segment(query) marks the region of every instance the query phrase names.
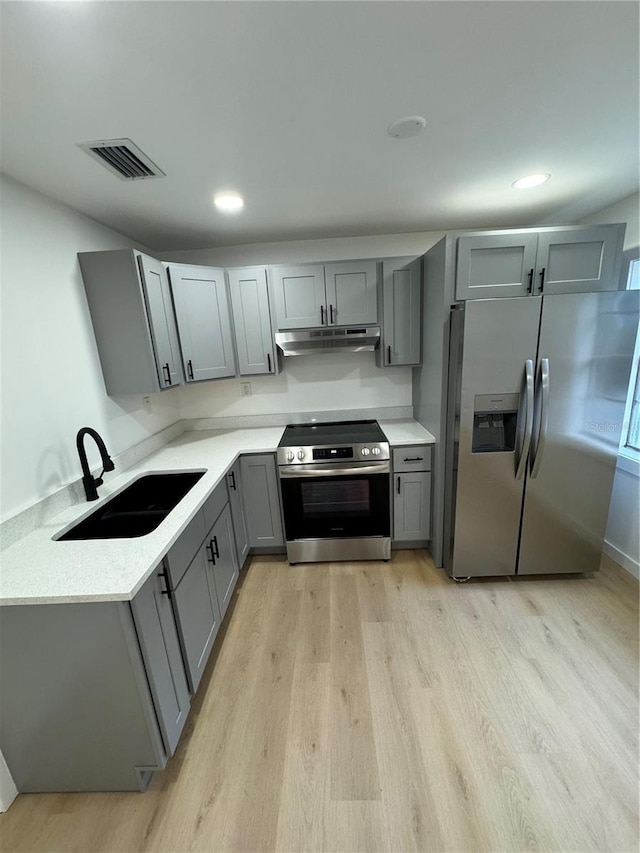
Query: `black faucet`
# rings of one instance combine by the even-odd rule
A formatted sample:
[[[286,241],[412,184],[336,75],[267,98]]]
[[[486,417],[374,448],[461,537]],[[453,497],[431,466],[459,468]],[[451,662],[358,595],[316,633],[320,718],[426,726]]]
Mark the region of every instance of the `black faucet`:
[[[83,427],[78,431],[76,440],[77,448],[82,468],[83,475],[82,480],[85,491],[87,501],[92,501],[98,499],[97,487],[103,484],[102,476],[105,472],[114,470],[115,466],[108,453],[103,440],[96,430],[90,427]],[[89,434],[95,441],[101,455],[103,470],[99,478],[94,478],[90,472],[85,449],[84,448],[84,436]]]

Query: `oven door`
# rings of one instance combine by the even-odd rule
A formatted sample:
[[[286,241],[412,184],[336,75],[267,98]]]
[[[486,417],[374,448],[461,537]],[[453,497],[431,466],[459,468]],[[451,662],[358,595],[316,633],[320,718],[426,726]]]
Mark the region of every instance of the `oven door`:
[[[281,466],[279,470],[282,494],[286,535],[287,542],[302,539],[329,539],[390,536],[389,466],[387,462],[325,467],[318,465]]]

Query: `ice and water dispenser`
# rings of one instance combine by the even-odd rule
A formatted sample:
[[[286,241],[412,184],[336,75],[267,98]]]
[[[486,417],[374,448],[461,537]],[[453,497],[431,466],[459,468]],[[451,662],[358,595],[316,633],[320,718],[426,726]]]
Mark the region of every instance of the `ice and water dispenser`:
[[[476,395],[474,399],[474,410],[472,448],[472,453],[508,452],[515,450],[519,394]]]

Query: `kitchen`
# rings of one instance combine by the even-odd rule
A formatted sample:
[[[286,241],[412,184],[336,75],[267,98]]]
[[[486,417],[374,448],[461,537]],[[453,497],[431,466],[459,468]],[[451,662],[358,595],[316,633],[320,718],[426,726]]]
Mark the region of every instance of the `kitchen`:
[[[89,218],[8,178],[3,184],[3,312],[8,326],[3,330],[3,519],[10,519],[25,511],[43,523],[50,518],[40,501],[56,494],[68,483],[78,480],[79,465],[73,440],[77,431],[85,423],[98,428],[116,462],[116,472],[105,475],[101,496],[109,489],[109,477],[123,484],[131,475],[124,465],[131,465],[142,452],[158,450],[166,441],[178,438],[182,422],[189,422],[191,427],[227,429],[285,426],[284,414],[340,412],[340,419],[367,419],[368,413],[382,421],[411,418],[421,402],[412,386],[412,367],[378,368],[371,352],[289,358],[281,374],[203,382],[198,385],[149,395],[107,396],[76,253],[148,246],[156,248],[152,253],[174,262],[230,268],[244,266],[338,262],[364,258],[420,257],[440,240],[443,232],[458,228],[495,228],[504,225],[540,226],[546,217],[549,224],[627,222],[626,249],[637,245],[637,197],[631,180],[611,187],[601,196],[602,201],[588,210],[561,211],[571,199],[561,205],[558,201],[548,211],[533,206],[541,203],[536,195],[535,201],[511,201],[514,193],[509,184],[519,173],[511,175],[507,189],[511,195],[500,207],[497,199],[492,200],[497,212],[478,211],[471,197],[467,200],[467,218],[458,225],[441,211],[439,229],[435,223],[427,228],[403,224],[382,230],[380,225],[370,220],[366,231],[353,227],[318,223],[291,230],[289,239],[283,230],[273,235],[260,234],[255,225],[243,225],[243,217],[252,211],[248,196],[246,211],[232,220],[216,220],[219,232],[212,236],[210,224],[200,224],[201,234],[179,236],[179,224],[159,226],[153,238],[137,226],[126,227],[126,216],[114,230],[95,221],[100,219],[100,210],[92,209]],[[213,705],[213,691],[207,690],[203,699],[200,692],[195,702],[212,706],[216,720],[225,725],[236,740],[236,751],[228,743],[208,746],[206,740],[194,740],[209,754],[212,764],[217,754],[223,760],[224,770],[216,766],[204,787],[213,798],[209,818],[223,815],[225,804],[231,809],[235,785],[248,787],[256,795],[252,802],[265,827],[265,835],[259,836],[257,819],[236,805],[237,820],[222,821],[218,847],[212,839],[208,848],[204,835],[196,842],[205,849],[225,849],[234,837],[236,849],[267,849],[275,845],[276,824],[279,824],[277,848],[302,849],[305,845],[321,849],[356,849],[367,845],[368,849],[438,849],[446,844],[452,805],[442,805],[442,794],[438,796],[438,830],[427,821],[432,790],[420,794],[415,806],[418,824],[434,841],[418,843],[418,830],[409,818],[407,830],[401,828],[411,810],[411,785],[433,784],[426,777],[420,761],[406,754],[407,766],[394,764],[394,756],[409,748],[394,728],[391,739],[372,745],[372,732],[396,702],[421,701],[415,694],[396,696],[384,691],[390,690],[384,678],[375,681],[381,692],[363,698],[369,691],[361,681],[365,671],[380,674],[380,661],[385,659],[385,649],[402,648],[402,637],[394,635],[405,630],[390,618],[390,608],[416,614],[409,589],[416,595],[426,573],[434,585],[420,601],[443,637],[452,629],[446,617],[444,623],[436,606],[428,604],[445,598],[451,608],[453,595],[464,587],[456,588],[441,570],[427,570],[411,552],[399,552],[389,564],[378,563],[366,569],[366,576],[356,567],[333,579],[340,570],[332,567],[331,582],[345,593],[336,603],[338,616],[350,603],[364,602],[368,617],[353,636],[347,653],[334,661],[338,669],[330,678],[327,668],[332,649],[338,649],[340,640],[323,629],[324,609],[319,614],[305,605],[303,621],[294,618],[295,602],[299,601],[301,589],[314,593],[321,602],[332,596],[324,585],[327,577],[316,574],[301,581],[301,589],[282,588],[284,564],[265,557],[264,564],[255,558],[242,585],[224,643],[217,642],[210,661],[219,658],[203,678],[217,682],[225,673],[228,680],[221,682],[222,705]],[[256,641],[265,650],[272,645],[278,661],[274,663],[274,678],[283,673],[285,682],[293,676],[293,652],[288,643],[278,645],[277,625],[260,622],[260,590],[252,586],[260,568],[268,586],[261,594],[276,607],[280,591],[292,606],[282,610],[282,630],[290,629],[304,650],[301,660],[313,661],[313,650],[317,649],[315,668],[295,692],[296,708],[288,709],[289,693],[266,692],[268,717],[274,725],[289,715],[293,741],[285,751],[284,732],[271,731],[266,720],[249,714],[249,696],[241,692],[241,686],[233,680],[232,666],[248,667],[247,679],[255,686],[265,684],[266,672],[261,672],[260,660],[247,644],[238,659],[232,659],[226,640],[236,637],[239,643],[250,643],[251,634],[246,625],[255,625]],[[352,780],[351,790],[335,766],[340,766],[340,748],[348,755],[348,728],[340,729],[339,709],[333,707],[334,680],[353,674],[349,684],[355,706],[362,705],[363,716],[354,715],[364,722],[354,767],[361,767],[371,789],[373,778],[388,775],[381,800],[378,790],[357,797],[357,779]],[[162,180],[122,185],[82,152],[74,152],[74,168],[81,170],[82,178],[70,187],[76,193],[83,182],[99,183],[104,215],[108,219],[107,208],[113,204],[112,196],[127,192],[126,209],[137,206],[133,192],[159,193]],[[171,780],[188,793],[188,768],[199,761],[184,745],[140,801],[162,803],[164,827],[177,834],[181,825],[180,804],[162,801],[161,786],[163,791],[171,786]],[[515,584],[495,582],[496,607],[507,608],[512,604],[513,611],[502,610],[499,623],[507,633],[497,636],[495,624],[489,622],[485,606],[490,600],[461,599],[480,637],[484,629],[492,639],[491,647],[504,650],[505,638],[512,638],[513,621],[518,619],[518,603],[510,599]],[[305,747],[307,733],[318,729],[318,750],[322,753],[317,762],[310,761],[308,773],[319,773],[327,765],[327,751],[331,753],[333,794],[318,797],[317,808],[326,810],[321,818],[313,811],[311,792],[304,795],[291,786],[301,766],[306,766]],[[508,835],[499,815],[494,819],[504,834],[492,835],[486,824],[475,812],[478,800],[470,795],[468,818],[463,822],[469,833],[467,840],[461,828],[457,837],[459,849],[475,849],[484,845],[502,849],[517,849],[520,839]],[[616,473],[616,487],[622,493],[616,499],[623,512],[612,521],[617,534],[618,530],[629,538],[613,540],[619,551],[633,556],[633,499],[637,508],[637,480],[625,471]],[[432,690],[448,666],[443,646],[423,632],[418,633],[424,647],[430,650],[429,672],[412,671],[394,674],[418,691]],[[128,133],[170,173],[166,157],[133,125],[122,127],[123,115],[116,128],[77,126],[62,131],[64,139],[70,138],[69,146],[103,134],[105,137]],[[286,791],[270,791],[259,784],[265,778],[253,772],[250,746],[264,746],[274,760],[271,771],[281,773],[287,768],[283,780],[290,788]],[[428,140],[429,128],[424,137],[395,141],[386,135],[386,126],[399,115],[417,108],[408,106],[386,114],[379,130],[387,148],[384,156],[412,161],[417,149],[407,147]],[[629,697],[615,680],[616,666],[628,666],[620,656],[613,659],[603,653],[608,662],[598,674],[618,700],[614,715],[630,704]],[[518,807],[523,806],[532,790],[558,782],[558,774],[546,778],[541,760],[531,761],[527,785],[516,792]],[[450,761],[464,768],[461,771],[467,786],[471,786],[466,768],[470,756],[435,755],[434,762],[440,769],[437,777],[451,795],[451,804],[462,796],[449,788],[453,778],[445,771]],[[58,849],[73,843],[71,829],[66,841],[63,827],[71,823],[64,809],[75,810],[73,801],[56,799],[62,813],[52,818],[49,831],[59,834],[52,843]],[[3,820],[32,801],[34,821],[40,810],[57,809],[46,797],[20,797]],[[610,826],[611,814],[618,814],[619,830],[611,829],[610,848],[625,849],[624,820],[611,805],[612,812],[601,816],[604,826]],[[91,13],[91,4],[73,4],[64,14],[76,16],[72,22],[65,18],[66,32],[72,33]],[[633,580],[622,574],[607,575],[608,581],[622,596],[634,596]],[[304,797],[299,806],[307,816],[301,824],[288,825],[285,810],[278,821],[278,807],[294,809],[298,797]],[[110,849],[124,849],[135,843],[104,825],[102,829]],[[10,49],[16,52],[30,31],[35,39],[39,29],[33,22],[15,21],[20,27]],[[178,835],[158,836],[151,843],[172,850],[188,846]],[[569,839],[573,831],[583,847],[589,846],[583,824],[575,814],[575,823],[566,829]],[[380,595],[391,577],[401,588],[393,605]],[[185,813],[194,815],[194,826],[203,801],[194,793],[185,805]],[[579,580],[564,588],[556,581],[555,589],[563,602],[575,596]],[[32,76],[37,66],[16,68],[16,79],[23,73],[31,91],[38,91]],[[53,9],[47,13],[35,3],[30,16],[45,15],[50,31],[56,31]],[[329,718],[343,736],[339,741],[330,740],[324,728]],[[441,700],[430,693],[434,718],[442,727]],[[413,720],[416,705],[400,704],[400,719]],[[50,131],[64,125],[65,111],[60,115],[50,117]],[[65,99],[39,105],[48,115],[54,105],[59,109],[66,104]],[[431,744],[420,730],[412,747],[422,744],[427,752]],[[309,791],[318,791],[321,778],[307,777]],[[415,775],[407,774],[404,782],[395,775],[404,767],[415,769]],[[487,778],[496,794],[501,791],[487,765]],[[534,609],[537,594],[531,582],[529,595],[534,597],[524,606]],[[559,602],[544,601],[550,620]],[[28,184],[30,180],[15,167],[6,170]],[[250,381],[251,395],[241,396],[241,382]],[[605,22],[583,26],[592,31],[604,30]],[[553,754],[558,740],[557,732],[549,733]],[[86,836],[86,847],[98,846],[95,836]],[[559,633],[563,641],[570,642],[561,620]],[[582,793],[595,810],[593,791]],[[617,38],[624,39],[625,27],[613,28]],[[185,734],[194,726],[193,705]],[[249,739],[246,753],[241,748],[242,733]],[[135,805],[150,815],[154,805]],[[508,204],[522,204],[520,211],[509,212]],[[454,713],[450,720],[464,727],[465,723]],[[143,396],[150,396],[150,413],[146,411]],[[189,438],[197,444],[197,428],[191,430]],[[589,776],[594,786],[605,774]],[[522,731],[519,751],[527,752]],[[382,11],[378,26],[389,24]],[[76,517],[87,506],[76,503]],[[381,32],[372,22],[372,39]],[[53,36],[43,49],[53,51]],[[9,36],[9,13],[5,14],[5,27]],[[44,842],[31,839],[32,850]],[[461,682],[451,687],[457,693],[462,690]],[[606,767],[606,773],[616,774],[613,765]],[[486,678],[495,678],[493,670],[487,669]],[[46,195],[57,196],[50,184]],[[623,608],[620,623],[629,618]],[[304,716],[309,713],[308,729],[304,726]],[[43,57],[42,71],[51,57]],[[488,667],[488,658],[481,658],[481,665]],[[120,819],[127,813],[124,800]],[[212,820],[203,820],[210,832]],[[66,508],[58,505],[55,517]],[[408,652],[405,660],[416,663]],[[238,768],[236,777],[232,769],[236,761]],[[205,196],[218,187],[206,188]],[[611,127],[618,146],[620,138]],[[559,179],[555,173],[548,186]],[[304,211],[297,212],[304,224]],[[380,574],[388,566],[390,575]],[[632,156],[638,153],[631,142]],[[332,702],[331,710],[321,703]],[[623,655],[618,647],[612,654]],[[267,748],[273,742],[275,753]],[[310,838],[304,839],[305,826]],[[79,200],[73,207],[83,208]],[[461,716],[464,704],[456,711]],[[300,740],[300,752],[294,744]],[[127,121],[134,121],[129,111]],[[351,621],[344,623],[353,630]],[[309,635],[302,629],[306,623]]]

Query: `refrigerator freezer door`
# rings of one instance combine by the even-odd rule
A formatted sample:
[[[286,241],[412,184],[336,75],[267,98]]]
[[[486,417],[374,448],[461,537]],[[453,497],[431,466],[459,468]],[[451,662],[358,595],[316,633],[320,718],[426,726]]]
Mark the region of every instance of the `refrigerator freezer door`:
[[[542,299],[538,297],[469,301],[465,307],[461,376],[459,382],[459,422],[453,430],[459,437],[458,452],[453,454],[453,550],[448,569],[453,577],[510,575],[515,573],[523,491],[525,479],[517,477],[516,452],[522,449],[522,418],[527,419],[527,380],[531,380],[531,364],[527,372],[527,360],[535,362]],[[488,437],[484,444],[479,440],[484,432]]]
[[[540,336],[536,391],[536,414],[531,453],[532,469],[526,486],[518,574],[546,574],[596,571],[599,567],[622,423],[637,323],[638,293],[632,291],[544,296]]]

